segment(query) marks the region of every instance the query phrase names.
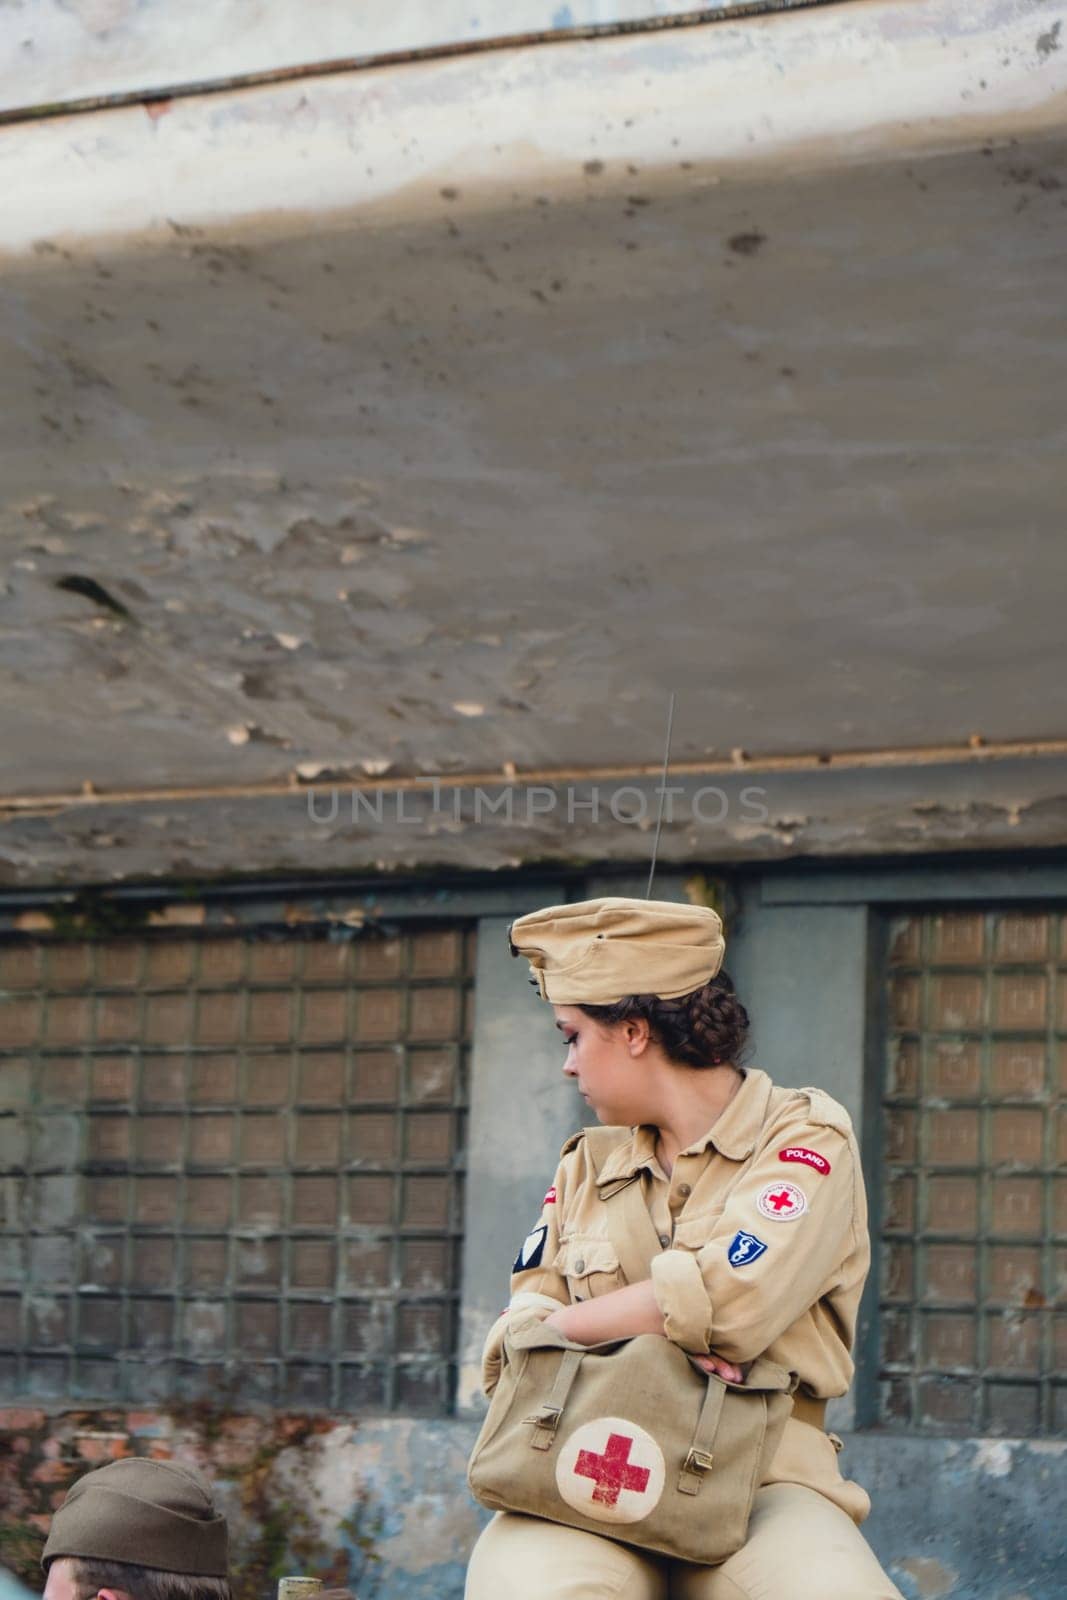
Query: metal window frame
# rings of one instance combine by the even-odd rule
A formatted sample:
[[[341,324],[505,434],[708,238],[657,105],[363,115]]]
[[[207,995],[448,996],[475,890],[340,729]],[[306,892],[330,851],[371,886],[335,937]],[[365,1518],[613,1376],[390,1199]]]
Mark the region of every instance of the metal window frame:
[[[1024,1388],[1035,1395],[1039,1415],[1036,1427],[1026,1437],[1057,1437],[1052,1360],[1055,1308],[1048,1297],[1034,1311],[1040,1318],[1040,1370],[1037,1376],[990,1376],[989,1326],[997,1308],[988,1300],[991,1259],[999,1243],[992,1213],[991,1180],[997,1176],[989,1146],[991,1122],[1001,1104],[986,1082],[977,1099],[979,1146],[977,1161],[979,1212],[973,1245],[976,1255],[977,1277],[974,1308],[960,1306],[973,1322],[975,1341],[974,1369],[981,1412],[985,1412],[988,1385]],[[883,918],[883,939],[893,915],[907,914],[918,920],[928,938],[932,919],[956,911],[995,919],[1020,912],[1050,917],[1057,943],[1042,960],[1023,965],[1046,968],[1053,978],[1063,970],[1058,940],[1067,902],[1042,896],[1023,901],[1016,899],[899,906]],[[1014,1248],[1038,1248],[1042,1263],[1042,1294],[1051,1294],[1051,1255],[1056,1243],[1048,1228],[1054,1167],[1051,1145],[1056,1124],[1057,1093],[1051,1099],[1026,1108],[1042,1112],[1044,1149],[1038,1177],[1042,1184],[1042,1220],[1039,1239],[1018,1240]],[[922,1142],[929,1132],[929,1108],[920,1084],[917,1129],[920,1146],[914,1161],[917,1199],[934,1165],[923,1153]],[[969,974],[980,968],[985,996],[992,1000],[996,977],[1013,969],[999,962],[992,946],[987,946],[980,961],[961,964],[959,972]],[[1058,1071],[1057,1041],[1062,1036],[1055,1009],[1057,982],[1049,984],[1049,1011],[1044,1024],[1042,1045],[1051,1071]],[[915,964],[925,996],[939,971],[952,972],[952,966],[936,962],[929,948],[921,950]],[[884,1137],[886,1111],[885,1048],[891,1036],[890,1018],[883,1014],[881,1083],[871,1102],[878,1107]],[[918,1331],[931,1311],[914,1285],[906,1310],[911,1314],[913,1331]],[[980,1025],[981,1054],[992,1048],[998,1033],[1029,1032],[1025,1029],[999,1029],[991,1016]],[[915,1423],[909,1430],[950,1437],[959,1431],[989,1432],[981,1417],[971,1431]],[[888,1011],[888,995],[893,974],[885,948],[881,964],[884,1011]],[[920,1218],[913,1249],[921,1277],[925,1257]],[[912,1383],[928,1376],[922,1352],[917,1352],[910,1374]],[[919,1029],[920,1039],[936,1038],[938,1033],[923,1022]],[[885,1175],[880,1170],[879,1209],[882,1213],[886,1190]],[[885,1244],[883,1214],[878,1230],[879,1255]],[[881,1425],[894,1432],[903,1430],[882,1418]],[[1013,1248],[1011,1241],[1001,1238],[1000,1248]],[[1004,1106],[1009,1110],[1015,1104],[1009,1097]],[[876,1366],[881,1367],[880,1352],[875,1353]]]
[[[447,922],[477,936],[479,912],[498,907],[500,892],[471,893],[416,889],[364,892],[354,907],[352,894],[333,886],[326,896],[318,886],[270,884],[252,888],[214,887],[194,896],[205,912],[197,926],[143,927],[139,915],[131,916],[129,928],[114,929],[110,915],[105,926],[72,929],[72,943],[92,943],[125,931],[141,945],[184,937],[203,944],[220,935],[249,942],[259,937],[321,937],[325,932],[356,942],[361,927],[407,935]],[[449,1168],[457,1191],[449,1210],[447,1242],[451,1265],[447,1318],[449,1328],[448,1381],[437,1415],[448,1416],[454,1408],[460,1301],[462,1282],[462,1220],[465,1180],[453,1157]],[[89,896],[65,891],[53,894],[6,896],[0,907],[0,939],[3,943],[42,942],[61,945],[37,919],[24,917],[27,907],[37,911],[52,907],[66,913],[71,906],[92,903]],[[111,906],[117,900],[131,906],[188,904],[188,895],[177,895],[171,885],[106,895]],[[404,1228],[396,1205],[403,1163],[399,1151],[392,1179],[394,1201],[388,1248],[394,1264],[410,1229]],[[223,1291],[227,1329],[235,1320],[237,1303],[245,1299],[236,1270],[229,1271]],[[404,1415],[412,1409],[396,1399],[395,1348],[387,1361],[390,1370],[383,1414]],[[342,1398],[337,1391],[345,1363],[336,1337],[327,1359],[334,1372],[329,1406],[335,1407]],[[133,1302],[144,1297],[124,1270],[119,1289],[124,1326],[129,1319]],[[128,1213],[122,1228],[121,1245],[128,1268],[136,1239],[146,1232]],[[186,1361],[176,1323],[165,1355],[167,1368],[175,1375]],[[232,1270],[240,1245],[241,1225],[232,1217],[223,1242]],[[283,1223],[277,1236],[283,1259],[287,1257],[293,1238],[309,1230]],[[179,1256],[191,1237],[205,1230],[183,1220],[177,1234]],[[464,995],[474,988],[474,973],[463,963],[454,981]],[[456,1100],[457,1089],[449,1104],[450,1113],[464,1122],[467,1114],[465,1095]],[[24,1311],[20,1363],[28,1358],[34,1341],[30,1339]],[[335,1325],[346,1309],[335,1289],[331,1316]],[[74,1340],[64,1360],[92,1360],[92,1351],[76,1352]],[[188,1299],[176,1278],[169,1297],[175,1305]],[[392,1324],[407,1300],[395,1295],[389,1312]],[[39,1099],[39,1084],[35,1082],[26,1115],[31,1119]],[[295,928],[289,915],[295,900],[303,909]],[[287,1366],[292,1353],[278,1348],[278,1366]],[[72,1302],[76,1299],[79,1275],[76,1271],[68,1292]],[[399,1088],[393,1115],[398,1116],[406,1095]],[[189,1122],[192,1110],[187,1103],[180,1114],[184,1128]],[[144,1000],[143,960],[141,980],[132,992]],[[457,1042],[459,1053],[469,1055],[471,1040]],[[125,1335],[119,1339],[123,1358],[131,1355]],[[85,1150],[76,1157],[78,1171],[88,1164]],[[179,1187],[186,1183],[188,1162],[182,1161]],[[240,986],[244,990],[256,985],[247,973]],[[309,1294],[299,1291],[295,1300],[309,1300]],[[409,972],[401,980],[407,987],[413,980]],[[68,1393],[72,1374],[68,1374],[63,1393]],[[291,979],[294,988],[303,988],[298,978]],[[295,1081],[290,1081],[291,1098],[296,1094]],[[286,1168],[293,1168],[292,1158],[285,1158]],[[337,1170],[343,1183],[343,1161]],[[344,1241],[337,1239],[339,1258]],[[274,1404],[290,1403],[279,1396]]]
[[[924,1437],[944,1437],[940,1432],[914,1424],[911,1428],[886,1430],[881,1415],[879,1388],[881,1321],[879,1288],[883,1262],[885,1127],[883,1104],[886,1044],[889,1030],[887,973],[891,921],[905,910],[921,916],[958,910],[1034,910],[1041,906],[1067,907],[1067,861],[1062,850],[1050,858],[962,859],[952,863],[938,862],[923,870],[910,863],[844,871],[839,869],[783,872],[763,883],[761,897],[766,905],[859,904],[867,907],[867,948],[861,1142],[867,1171],[878,1174],[879,1181],[869,1184],[872,1266],[861,1304],[855,1349],[856,1375],[853,1388],[856,1429]],[[1046,1430],[1040,1437],[1054,1439],[1060,1435]]]

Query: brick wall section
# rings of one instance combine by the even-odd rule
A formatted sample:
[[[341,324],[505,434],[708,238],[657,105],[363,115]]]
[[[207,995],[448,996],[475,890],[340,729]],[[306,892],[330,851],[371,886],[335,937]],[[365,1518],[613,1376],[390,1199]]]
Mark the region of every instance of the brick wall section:
[[[61,1503],[71,1483],[89,1470],[126,1455],[193,1462],[206,1473],[229,1520],[236,1600],[259,1600],[273,1593],[277,1577],[286,1571],[310,1571],[340,1585],[352,1582],[352,1529],[323,1523],[311,1499],[305,1505],[293,1504],[291,1488],[275,1497],[270,1472],[280,1454],[291,1446],[312,1448],[334,1430],[326,1417],[297,1414],[256,1415],[218,1412],[201,1405],[168,1411],[0,1409],[0,1561],[39,1593],[42,1582],[38,1561],[54,1509]],[[369,1557],[364,1537],[361,1560]]]

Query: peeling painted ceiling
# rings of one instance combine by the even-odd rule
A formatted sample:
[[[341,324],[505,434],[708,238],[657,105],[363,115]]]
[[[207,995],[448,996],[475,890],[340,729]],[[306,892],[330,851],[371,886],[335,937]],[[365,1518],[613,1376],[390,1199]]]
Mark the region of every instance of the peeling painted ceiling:
[[[669,690],[678,693],[677,755],[849,748],[1057,736],[1067,724],[1067,681],[1061,667],[1067,353],[1062,338],[1062,267],[1067,236],[1067,151],[1054,145],[735,191],[690,181],[602,196],[593,178],[580,206],[532,195],[506,215],[465,215],[462,195],[444,196],[424,228],[353,227],[302,238],[189,233],[165,255],[145,250],[69,262],[47,247],[5,282],[2,651],[9,789],[256,779],[308,763],[407,772],[656,760]]]

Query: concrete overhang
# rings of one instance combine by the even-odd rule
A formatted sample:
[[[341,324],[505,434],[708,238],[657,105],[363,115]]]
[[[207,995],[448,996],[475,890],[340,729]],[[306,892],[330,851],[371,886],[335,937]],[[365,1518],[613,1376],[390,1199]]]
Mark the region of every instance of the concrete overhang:
[[[1067,239],[1067,3],[870,0],[662,30],[494,49],[12,122],[0,129],[5,393],[0,518],[8,569],[0,610],[6,805],[0,871],[12,885],[213,872],[498,865],[641,854],[626,823],[571,826],[564,806],[529,830],[460,814],[385,827],[364,811],[316,822],[295,785],[337,773],[373,786],[403,779],[425,812],[437,774],[457,788],[504,775],[589,797],[589,784],[654,783],[668,694],[677,694],[673,751],[688,784],[730,790],[717,824],[667,823],[663,857],[724,859],[1063,844],[1067,688],[1062,659],[1065,345],[1062,290]],[[775,775],[761,820],[729,786]]]
[[[289,0],[214,0],[210,6],[192,7],[180,0],[6,0],[10,16],[0,34],[0,110],[54,108],[93,98],[175,91],[175,85],[204,84],[276,74],[290,76],[331,63],[372,64],[403,56],[494,48],[501,43],[542,41],[688,23],[725,12],[737,14],[822,3],[830,0],[736,0],[716,0],[694,7],[689,0],[510,0],[475,8],[466,0],[319,0],[296,6]]]

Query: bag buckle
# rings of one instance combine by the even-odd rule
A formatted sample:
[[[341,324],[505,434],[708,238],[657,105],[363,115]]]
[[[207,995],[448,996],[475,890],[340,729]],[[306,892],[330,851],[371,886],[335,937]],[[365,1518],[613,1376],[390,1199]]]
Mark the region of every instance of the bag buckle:
[[[712,1471],[714,1458],[712,1453],[694,1446],[689,1449],[680,1472],[677,1487],[679,1492],[691,1495],[698,1494],[704,1479],[703,1475]]]
[[[558,1425],[562,1412],[563,1407],[557,1407],[546,1404],[540,1407],[537,1412],[523,1420],[542,1426],[547,1426],[555,1429]]]
[[[562,1413],[563,1408],[545,1404],[541,1406],[537,1412],[523,1420],[535,1426],[530,1441],[531,1448],[544,1451],[552,1446]]]

